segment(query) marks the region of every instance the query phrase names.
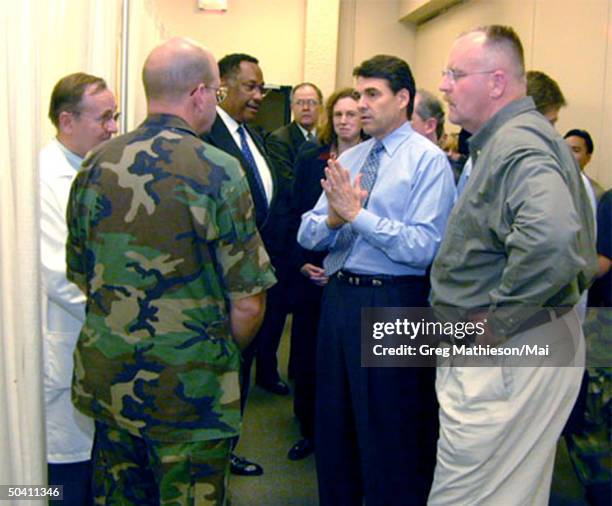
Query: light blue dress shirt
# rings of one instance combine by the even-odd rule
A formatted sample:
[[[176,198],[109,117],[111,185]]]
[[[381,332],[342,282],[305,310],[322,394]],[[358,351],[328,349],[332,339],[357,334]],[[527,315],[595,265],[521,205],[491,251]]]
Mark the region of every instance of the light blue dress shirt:
[[[65,155],[66,159],[69,163],[75,170],[77,173],[80,169],[81,165],[83,161],[83,158],[76,154],[71,151],[67,148],[60,142],[56,138],[51,142],[55,142],[59,148]]]
[[[447,220],[456,197],[456,193],[453,175],[445,154],[431,142],[414,131],[408,121],[381,140],[385,150],[381,153],[378,175],[366,209],[361,210],[352,224],[342,225],[352,227],[358,236],[342,269],[360,274],[423,275],[433,259],[442,240]],[[315,250],[333,250],[340,227],[332,230],[326,224],[328,208],[327,198],[324,191],[314,208],[303,215],[297,241],[305,248]],[[339,158],[340,165],[349,170],[353,181],[359,172],[376,140],[370,139],[343,153]]]
[[[471,158],[468,158],[463,168],[459,179],[457,183],[457,196],[460,196],[464,190],[472,170],[472,162]]]

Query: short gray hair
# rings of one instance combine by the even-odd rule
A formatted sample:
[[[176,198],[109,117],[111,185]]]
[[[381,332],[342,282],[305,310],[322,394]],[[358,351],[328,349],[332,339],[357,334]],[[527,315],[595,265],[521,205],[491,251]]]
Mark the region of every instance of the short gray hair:
[[[421,119],[425,121],[430,118],[435,118],[437,122],[436,133],[437,138],[440,139],[444,132],[444,127],[445,113],[441,101],[429,91],[422,89],[417,90],[417,94],[420,98],[418,105],[415,111]]]

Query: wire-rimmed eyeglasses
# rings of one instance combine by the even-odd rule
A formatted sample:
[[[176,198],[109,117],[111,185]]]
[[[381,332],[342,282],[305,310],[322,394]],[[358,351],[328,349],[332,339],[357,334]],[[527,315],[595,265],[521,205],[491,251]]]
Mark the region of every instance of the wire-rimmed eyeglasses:
[[[68,111],[72,114],[76,116],[84,116],[89,117],[99,124],[104,128],[108,127],[109,123],[113,122],[118,123],[121,113],[117,112],[108,111],[98,117],[93,117],[89,114],[82,111],[74,110],[76,111]]]
[[[217,103],[223,102],[227,96],[227,88],[223,86],[217,87],[209,85],[205,83],[201,83],[190,92],[190,96],[193,96],[199,88],[200,84],[205,88],[214,91]]]
[[[454,69],[445,69],[441,71],[442,77],[447,77],[450,81],[455,82],[463,78],[471,75],[486,74],[494,73],[496,70],[477,71],[471,72],[466,72]]]

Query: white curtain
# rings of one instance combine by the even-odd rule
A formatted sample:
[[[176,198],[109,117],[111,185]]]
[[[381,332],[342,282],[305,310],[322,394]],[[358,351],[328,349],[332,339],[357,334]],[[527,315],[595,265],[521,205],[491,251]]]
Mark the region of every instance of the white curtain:
[[[38,194],[37,155],[42,146],[54,133],[47,116],[48,102],[53,85],[59,78],[71,72],[84,71],[104,77],[112,88],[116,90],[121,20],[121,0],[0,0],[0,72],[4,77],[0,79],[0,484],[40,485],[44,482],[45,470],[42,389],[38,239]]]
[[[141,123],[146,117],[146,104],[141,76],[141,71],[146,57],[152,49],[171,36],[164,24],[158,13],[157,2],[150,0],[130,0],[128,51],[127,108],[127,127],[128,131],[133,129]]]
[[[76,72],[85,72],[104,78],[112,91],[116,94],[119,102],[119,78],[121,47],[121,12],[122,0],[39,0],[37,14],[40,18],[40,28],[37,47],[40,55],[40,79],[37,88],[40,92],[41,107],[39,119],[42,123],[43,133],[42,142],[43,146],[55,133],[53,126],[47,117],[47,109],[51,92],[56,82],[65,75]],[[0,0],[0,2],[9,4],[11,0]]]
[[[36,10],[35,1],[26,0],[10,5],[3,1],[0,13],[0,73],[6,77],[0,79],[0,352],[0,484],[40,484],[43,467],[41,443],[42,439],[40,343],[38,289],[37,275],[38,257],[36,202],[35,147],[38,142],[40,120],[34,112],[39,108],[37,90],[32,84],[37,81],[38,69],[35,38],[31,23]]]

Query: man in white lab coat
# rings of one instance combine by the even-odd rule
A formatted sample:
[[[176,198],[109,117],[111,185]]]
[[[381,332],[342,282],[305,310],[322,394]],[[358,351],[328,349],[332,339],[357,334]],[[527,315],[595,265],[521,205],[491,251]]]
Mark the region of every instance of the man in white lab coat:
[[[70,187],[87,152],[116,133],[118,116],[115,98],[103,79],[83,73],[75,73],[62,78],[53,89],[49,110],[49,117],[57,129],[57,135],[42,150],[39,158],[42,291],[43,297],[44,380],[47,454],[49,485],[63,485],[64,504],[91,504],[91,453],[94,429],[93,420],[76,411],[71,402],[71,386],[73,371],[73,352],[85,315],[85,296],[75,285],[66,279],[65,245],[67,236],[65,216]]]

